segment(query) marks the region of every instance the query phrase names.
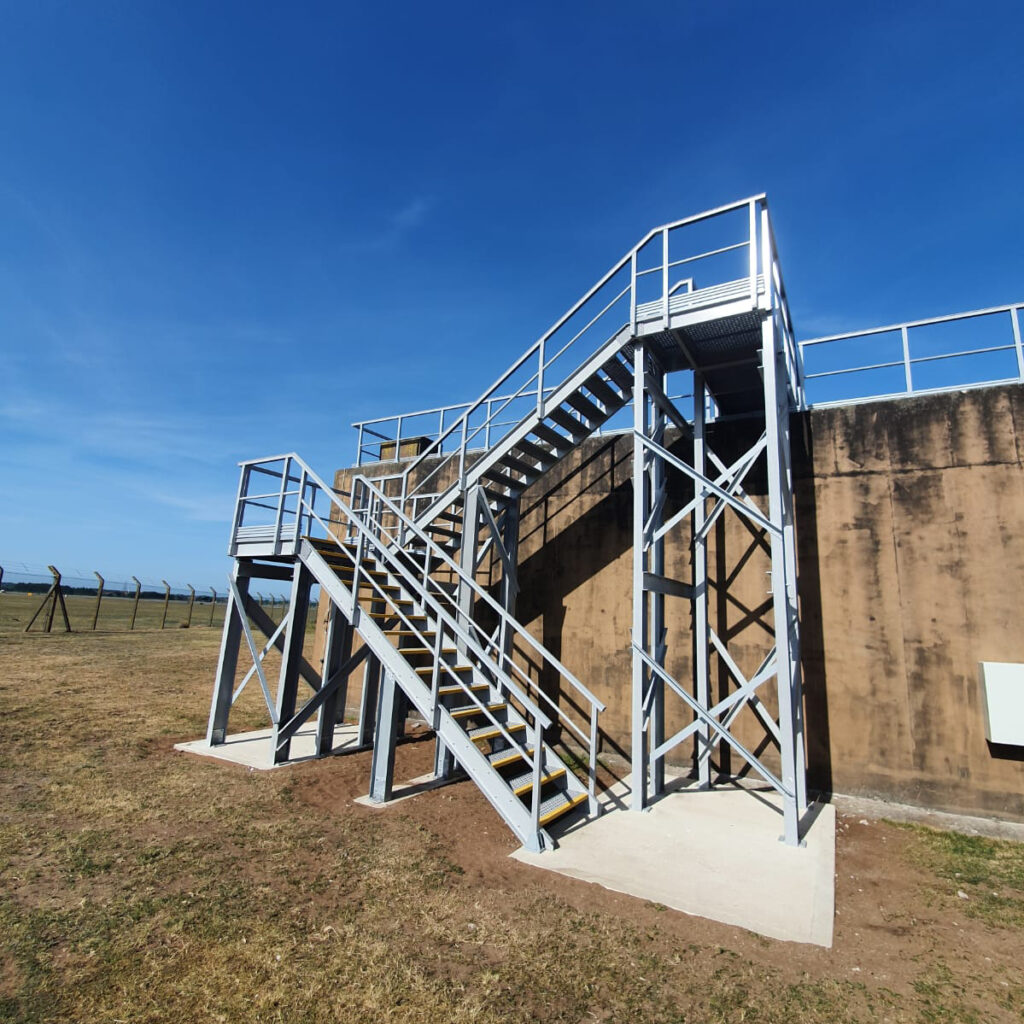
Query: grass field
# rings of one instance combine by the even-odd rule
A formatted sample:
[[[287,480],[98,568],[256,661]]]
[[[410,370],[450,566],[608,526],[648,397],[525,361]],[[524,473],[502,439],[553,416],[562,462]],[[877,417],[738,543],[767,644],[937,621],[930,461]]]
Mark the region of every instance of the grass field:
[[[176,753],[172,743],[203,734],[219,637],[216,629],[41,636],[8,633],[0,639],[0,706],[6,737],[0,768],[0,1020],[13,1022],[312,1021],[516,1022],[537,1021],[695,1022],[1020,1021],[1024,1012],[1024,847],[843,818],[837,841],[837,939],[832,951],[775,942],[527,867],[507,858],[515,843],[472,785],[463,782],[378,811],[351,803],[367,786],[369,755],[352,755],[261,773]],[[430,763],[430,744],[419,740],[399,748],[398,776],[411,777]],[[235,711],[234,728],[265,724],[257,693],[246,692]]]

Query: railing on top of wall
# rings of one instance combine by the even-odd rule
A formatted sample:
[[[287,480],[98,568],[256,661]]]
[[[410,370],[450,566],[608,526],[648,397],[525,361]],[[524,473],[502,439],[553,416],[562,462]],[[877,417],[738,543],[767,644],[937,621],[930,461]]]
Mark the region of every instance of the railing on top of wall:
[[[847,404],[1024,380],[1024,358],[1020,323],[1024,304],[1018,303],[815,338],[797,343],[805,384],[804,408]]]

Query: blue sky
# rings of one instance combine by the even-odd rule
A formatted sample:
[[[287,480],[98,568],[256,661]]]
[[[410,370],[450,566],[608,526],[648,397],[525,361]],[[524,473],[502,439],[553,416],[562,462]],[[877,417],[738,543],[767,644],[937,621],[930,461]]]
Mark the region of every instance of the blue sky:
[[[761,191],[769,195],[799,337],[1024,299],[1022,171],[1024,167],[1024,12],[1016,3],[788,4],[696,3],[435,4],[52,2],[0,3],[0,563],[58,564],[217,586],[230,568],[224,552],[239,459],[295,449],[323,475],[352,460],[352,420],[473,398],[651,226]]]

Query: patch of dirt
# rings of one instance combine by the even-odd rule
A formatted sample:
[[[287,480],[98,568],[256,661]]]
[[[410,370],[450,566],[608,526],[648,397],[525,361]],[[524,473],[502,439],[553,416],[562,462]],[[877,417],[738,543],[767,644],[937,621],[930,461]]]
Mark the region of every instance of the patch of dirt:
[[[882,822],[868,822],[855,816],[838,816],[836,843],[836,913],[833,949],[772,940],[742,929],[691,916],[587,882],[536,869],[509,857],[519,844],[477,788],[466,779],[416,796],[390,808],[372,809],[350,803],[368,789],[369,753],[337,757],[305,768],[294,789],[296,799],[334,814],[403,814],[438,835],[461,872],[454,884],[470,891],[464,902],[472,907],[472,891],[519,890],[557,898],[581,911],[606,913],[630,921],[642,930],[658,929],[681,948],[693,943],[712,947],[722,945],[775,970],[790,982],[823,973],[910,995],[928,961],[940,959],[953,972],[994,973],[1007,958],[1007,935],[963,915],[955,890],[933,901],[922,895],[934,891],[936,880],[916,866],[908,851],[914,836]],[[396,779],[411,779],[432,770],[432,738],[428,733],[423,739],[400,745],[396,755]],[[686,871],[682,861],[670,870]]]

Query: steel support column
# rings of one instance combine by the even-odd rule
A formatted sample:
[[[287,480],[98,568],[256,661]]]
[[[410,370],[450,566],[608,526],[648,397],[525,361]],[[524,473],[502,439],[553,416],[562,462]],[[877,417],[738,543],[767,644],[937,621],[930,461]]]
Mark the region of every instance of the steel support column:
[[[776,652],[776,676],[778,693],[781,771],[784,814],[784,841],[795,846],[801,839],[800,821],[806,807],[802,704],[797,627],[795,552],[789,434],[789,401],[783,354],[780,349],[780,332],[776,331],[775,318],[773,314],[764,320],[762,328],[762,363],[765,403],[769,500],[769,515],[775,529],[771,532],[772,596]]]
[[[640,812],[646,807],[648,791],[648,771],[645,721],[649,672],[637,649],[647,650],[647,606],[644,588],[644,575],[646,563],[645,523],[649,501],[649,479],[646,471],[647,451],[644,442],[648,427],[648,403],[645,386],[645,352],[643,344],[637,340],[634,349],[633,411],[634,417],[633,454],[633,575],[632,641],[633,645],[631,757],[632,762],[631,809]]]
[[[312,577],[308,569],[300,561],[294,564],[290,601],[285,616],[284,646],[282,652],[277,695],[277,720],[273,727],[271,750],[272,763],[277,764],[288,762],[290,754],[290,738],[279,743],[279,732],[283,724],[288,722],[295,713],[303,645],[305,637]]]
[[[227,596],[222,636],[214,685],[214,689],[206,739],[208,745],[219,745],[225,742],[242,633],[240,614],[244,614],[244,609],[236,610],[233,594],[233,589],[229,587]],[[231,577],[243,600],[248,596],[249,579],[239,575],[239,564],[236,560],[233,567]]]
[[[694,505],[692,517],[693,627],[694,639],[694,679],[696,699],[703,708],[710,708],[708,589],[707,533],[705,529],[707,517],[707,491],[702,480],[694,479]],[[701,477],[707,477],[706,433],[707,391],[703,374],[694,371],[693,401],[694,405],[693,430],[693,467]],[[701,789],[710,789],[710,763],[711,747],[709,725],[700,721],[697,731],[696,755],[698,784]]]
[[[351,656],[353,643],[353,629],[339,608],[332,603],[328,612],[321,686],[326,687],[334,683],[334,677]],[[348,678],[346,673],[346,678],[336,685],[321,707],[317,722],[316,745],[316,756],[321,757],[329,755],[333,747],[334,732],[336,724],[343,722],[347,702]]]
[[[391,799],[393,786],[395,753],[399,729],[399,719],[402,706],[401,693],[394,676],[389,671],[384,671],[377,702],[376,727],[371,765],[370,800],[381,803]]]

